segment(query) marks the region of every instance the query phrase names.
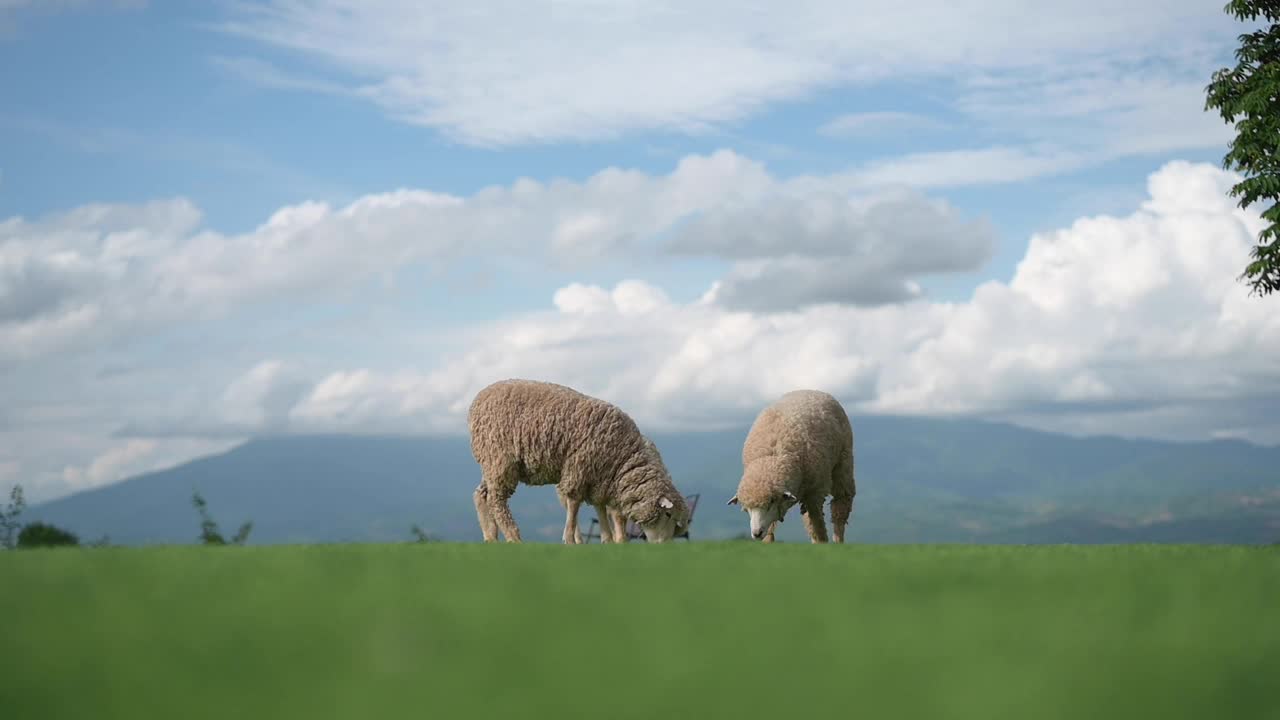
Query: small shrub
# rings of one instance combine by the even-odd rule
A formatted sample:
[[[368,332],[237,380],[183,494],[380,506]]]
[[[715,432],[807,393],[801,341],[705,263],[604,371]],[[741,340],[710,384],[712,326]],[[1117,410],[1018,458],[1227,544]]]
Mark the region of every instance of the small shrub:
[[[229,543],[220,533],[216,522],[212,519],[207,510],[207,503],[199,493],[194,492],[192,502],[201,518],[201,530],[200,541],[206,545],[244,545],[253,527],[252,520],[243,524]]]
[[[34,522],[25,526],[18,535],[17,548],[51,547],[62,546],[79,546],[79,538],[73,533],[43,522]]]
[[[0,547],[7,549],[14,549],[16,537],[20,525],[18,519],[25,507],[25,503],[22,486],[16,484],[12,489],[10,495],[10,501],[5,509],[0,510]]]

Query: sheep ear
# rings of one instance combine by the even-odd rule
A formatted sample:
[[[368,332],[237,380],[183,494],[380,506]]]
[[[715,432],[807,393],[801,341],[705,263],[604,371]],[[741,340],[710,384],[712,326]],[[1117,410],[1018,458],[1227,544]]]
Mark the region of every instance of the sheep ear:
[[[659,506],[665,509],[670,509],[674,507],[674,505],[672,501],[665,497],[661,497],[658,501]]]
[[[783,496],[788,500],[792,502],[797,502],[796,496],[789,491],[784,491]]]
[[[728,500],[726,504],[729,505],[734,505],[738,504],[738,498],[736,494]]]

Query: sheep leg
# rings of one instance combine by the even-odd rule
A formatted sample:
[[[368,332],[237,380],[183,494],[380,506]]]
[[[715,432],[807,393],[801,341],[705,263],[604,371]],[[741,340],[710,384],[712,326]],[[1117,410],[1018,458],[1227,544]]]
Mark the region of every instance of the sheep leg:
[[[485,474],[485,480],[489,509],[507,543],[517,543],[521,542],[520,532],[510,508],[509,501],[514,493],[519,482],[519,477],[516,466],[512,465],[505,469],[499,474]]]
[[[562,508],[569,511],[569,502],[560,485],[554,486],[557,499]],[[562,532],[562,541],[566,544],[574,544],[570,541],[571,533],[571,523],[567,514],[564,528]]]
[[[498,538],[498,527],[487,501],[487,490],[483,480],[473,493],[473,499],[479,523],[483,536],[483,541],[487,543],[496,542]]]
[[[852,496],[844,498],[832,498],[830,511],[833,530],[834,542],[843,544],[845,531],[852,510],[853,500]]]
[[[821,496],[816,503],[809,500],[804,501],[804,512],[802,516],[804,524],[812,543],[819,544],[828,542],[827,530],[823,516],[823,499]]]
[[[762,542],[767,543],[771,543],[775,542],[775,531],[778,523],[776,521],[771,524],[766,534],[762,540]]]
[[[615,509],[608,512],[613,524],[614,536],[614,542],[619,543],[628,543],[629,539],[627,533],[627,517],[620,511]]]
[[[597,519],[600,530],[601,544],[615,543],[613,531],[612,517],[605,505],[594,505],[597,515]]]
[[[582,537],[578,525],[578,515],[582,501],[570,498],[562,498],[566,511],[566,522],[563,537],[564,544],[582,544]]]
[[[580,458],[570,458],[566,462],[561,475],[555,485],[558,498],[567,512],[563,538],[564,544],[582,544],[583,540],[578,521],[580,509],[588,492],[587,476]]]
[[[831,521],[833,526],[834,542],[843,544],[846,527],[852,511],[853,501],[856,491],[856,486],[854,472],[854,460],[852,449],[848,449],[843,455],[833,470],[832,483]]]

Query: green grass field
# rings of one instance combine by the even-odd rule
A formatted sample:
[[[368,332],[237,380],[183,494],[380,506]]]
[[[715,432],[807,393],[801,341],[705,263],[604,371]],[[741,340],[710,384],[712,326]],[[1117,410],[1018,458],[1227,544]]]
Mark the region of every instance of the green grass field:
[[[8,720],[47,719],[308,718],[779,718],[784,717],[1049,718],[1280,718],[1280,551],[1275,548],[1155,546],[822,546],[728,542],[645,546],[478,545],[472,544],[126,548],[0,552],[0,716]]]

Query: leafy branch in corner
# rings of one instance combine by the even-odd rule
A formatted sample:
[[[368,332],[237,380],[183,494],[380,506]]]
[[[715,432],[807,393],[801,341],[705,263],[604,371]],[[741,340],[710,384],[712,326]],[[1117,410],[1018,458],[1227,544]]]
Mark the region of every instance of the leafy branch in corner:
[[[201,518],[201,528],[200,541],[206,545],[244,545],[253,527],[253,522],[249,521],[242,524],[237,532],[229,542],[221,533],[216,522],[209,514],[206,500],[197,492],[193,492],[192,502]]]
[[[1223,167],[1240,172],[1245,177],[1232,187],[1229,194],[1238,199],[1238,206],[1243,209],[1258,201],[1270,201],[1270,207],[1261,213],[1265,224],[1251,253],[1252,259],[1238,279],[1248,281],[1252,288],[1251,294],[1267,295],[1280,289],[1280,3],[1275,0],[1231,0],[1223,10],[1241,21],[1256,21],[1261,17],[1271,26],[1237,36],[1241,46],[1235,52],[1237,66],[1216,71],[1206,89],[1206,110],[1217,109],[1224,120],[1233,124],[1237,135],[1223,159]]]

